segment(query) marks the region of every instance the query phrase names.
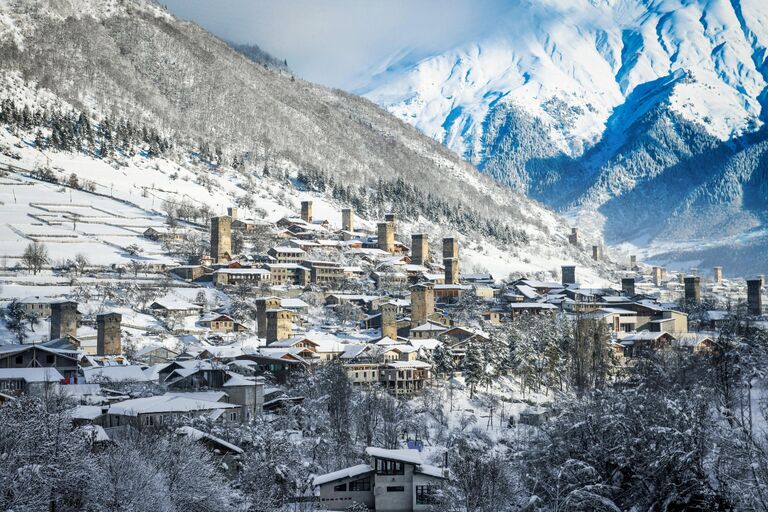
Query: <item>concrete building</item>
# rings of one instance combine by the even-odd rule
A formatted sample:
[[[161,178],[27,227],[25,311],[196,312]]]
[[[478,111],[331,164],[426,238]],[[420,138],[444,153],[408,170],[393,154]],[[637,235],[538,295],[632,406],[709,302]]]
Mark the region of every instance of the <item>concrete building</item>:
[[[77,329],[77,302],[71,301],[61,301],[59,302],[52,302],[50,305],[51,314],[50,319],[50,340],[62,338],[68,336],[76,337]]]
[[[449,258],[443,260],[445,271],[445,285],[459,285],[459,258]]]
[[[652,269],[652,278],[654,285],[659,286],[661,285],[662,281],[662,268],[660,267],[654,266]]]
[[[231,260],[231,228],[232,218],[228,216],[211,217],[210,248],[210,257],[217,263]]]
[[[287,309],[277,308],[279,309],[268,309],[266,312],[266,320],[267,326],[266,339],[267,343],[271,343],[292,337],[292,328],[293,312]]]
[[[319,488],[320,504],[324,509],[337,510],[345,509],[357,503],[377,512],[398,512],[431,510],[436,503],[440,488],[449,477],[448,469],[424,464],[422,456],[418,451],[405,449],[391,450],[369,447],[365,452],[370,458],[370,464],[361,464],[316,477],[313,484]]]
[[[343,208],[342,211],[342,230],[352,232],[354,231],[354,211],[350,208]]]
[[[394,234],[394,223],[388,222],[381,222],[377,224],[378,242],[378,249],[391,253],[394,252],[395,245]]]
[[[397,329],[397,317],[398,305],[392,302],[388,302],[380,305],[381,315],[381,327],[382,337],[387,337],[393,340],[397,340],[398,336]]]
[[[313,219],[313,205],[312,201],[305,200],[301,202],[301,219],[305,222],[312,223]]]
[[[696,276],[685,276],[684,281],[685,289],[684,287],[685,303],[700,304],[701,300],[701,281],[700,277]]]
[[[761,279],[752,279],[747,281],[747,295],[748,313],[751,315],[762,315],[762,283]]]
[[[561,267],[561,277],[563,285],[572,284],[576,284],[576,266],[572,265],[565,265]]]
[[[435,309],[434,288],[431,283],[422,283],[414,285],[410,288],[411,292],[411,326],[416,327],[425,324],[434,313]]]
[[[122,315],[115,312],[97,315],[97,355],[116,355],[122,353],[121,334],[121,323]]]
[[[723,268],[719,266],[713,268],[713,278],[715,283],[718,284],[722,283],[723,275]]]
[[[578,228],[573,227],[572,229],[571,227],[571,232],[569,235],[568,239],[570,244],[573,245],[578,245],[579,240],[579,236]]]
[[[426,234],[412,234],[411,241],[411,263],[417,265],[424,265],[429,260],[428,237]]]
[[[622,286],[622,291],[626,297],[633,297],[635,294],[635,278],[622,278],[621,284]]]
[[[255,300],[256,307],[257,327],[257,335],[261,338],[266,338],[267,334],[267,310],[275,310],[280,308],[281,304],[281,299],[278,297],[271,296],[273,297],[263,297]]]

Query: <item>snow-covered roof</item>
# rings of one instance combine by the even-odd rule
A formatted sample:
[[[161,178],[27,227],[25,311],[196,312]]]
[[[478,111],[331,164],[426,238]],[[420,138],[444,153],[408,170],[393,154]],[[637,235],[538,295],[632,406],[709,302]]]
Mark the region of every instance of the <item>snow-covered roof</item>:
[[[71,419],[89,420],[93,420],[97,418],[103,414],[102,406],[84,405],[80,405],[66,412]]]
[[[213,402],[188,398],[181,396],[171,394],[158,396],[128,400],[113,405],[108,409],[108,414],[131,416],[136,416],[140,414],[152,413],[175,412],[188,412],[218,410],[237,408],[237,405],[218,402]]]
[[[407,369],[408,368],[431,368],[430,364],[422,361],[416,360],[411,361],[391,361],[386,365],[393,368]]]
[[[184,435],[194,440],[209,440],[226,448],[236,453],[241,454],[245,453],[243,449],[220,438],[204,432],[189,426],[183,426],[176,429],[175,433],[178,435]]]
[[[366,447],[366,454],[373,457],[390,460],[394,460],[419,465],[423,463],[423,459],[422,454],[414,450],[406,449],[387,449],[375,447]]]
[[[146,375],[141,367],[137,365],[131,365],[127,366],[108,366],[84,368],[83,371],[87,383],[96,383],[104,381],[115,382],[147,382],[151,379]]]
[[[59,382],[65,378],[55,368],[47,367],[37,367],[35,368],[0,368],[0,380],[22,380],[28,383],[39,382]]]
[[[373,472],[373,467],[368,464],[361,464],[340,470],[315,477],[312,485],[317,486],[336,481],[348,478],[352,478]]]

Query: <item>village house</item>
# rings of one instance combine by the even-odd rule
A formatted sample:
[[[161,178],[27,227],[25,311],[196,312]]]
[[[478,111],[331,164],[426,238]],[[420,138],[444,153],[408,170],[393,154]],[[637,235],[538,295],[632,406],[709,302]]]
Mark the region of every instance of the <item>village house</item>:
[[[148,308],[151,313],[157,316],[164,317],[181,317],[199,314],[202,309],[202,306],[178,299],[158,299],[150,304]]]
[[[278,263],[300,263],[307,257],[307,253],[299,247],[280,246],[271,248],[266,253]]]
[[[337,282],[343,280],[345,276],[344,271],[344,266],[337,262],[312,260],[303,260],[302,266],[310,269],[310,282],[317,284],[321,284]]]
[[[379,380],[384,389],[395,395],[408,395],[420,392],[424,387],[425,382],[431,378],[431,364],[414,359],[412,360],[403,360],[391,361],[379,368]]]
[[[168,270],[168,272],[182,279],[189,281],[194,281],[199,279],[202,277],[213,273],[213,269],[202,265],[181,265]]]
[[[293,285],[306,286],[310,279],[310,269],[307,268],[297,263],[270,263],[263,266],[270,272],[272,284],[279,285]]]
[[[144,237],[154,241],[180,241],[184,239],[186,235],[186,231],[165,227],[148,227],[143,233]]]
[[[228,315],[219,313],[210,313],[200,317],[197,323],[201,327],[207,328],[214,332],[222,333],[239,332],[245,332],[249,330],[248,327],[238,322]]]
[[[156,344],[150,344],[140,349],[134,354],[134,358],[139,361],[149,365],[153,365],[161,363],[167,363],[175,359],[179,354],[174,351],[169,349],[162,345]]]
[[[232,285],[242,283],[258,284],[264,282],[270,282],[271,278],[271,274],[269,270],[262,268],[222,268],[213,272],[213,282],[217,285]]]
[[[79,356],[76,347],[65,340],[52,340],[44,343],[24,344],[16,344],[0,345],[0,369],[49,368],[55,369],[61,377],[63,383],[74,383],[78,381]],[[30,373],[30,378],[34,377]]]
[[[109,428],[130,426],[137,429],[156,428],[173,425],[195,417],[202,417],[216,423],[239,423],[241,419],[241,409],[238,405],[221,402],[215,402],[172,394],[132,399],[119,402],[110,406],[105,419],[105,427]]]
[[[624,356],[631,357],[641,356],[659,350],[670,348],[675,338],[670,334],[666,332],[660,332],[642,331],[622,337],[618,340],[619,344],[624,348]]]
[[[0,368],[0,393],[9,396],[17,396],[24,394],[41,397],[54,393],[59,389],[60,383],[64,381],[64,377],[53,367],[24,367],[22,368]]]
[[[448,469],[424,464],[422,455],[414,450],[392,450],[370,447],[366,451],[371,463],[358,465],[316,477],[313,483],[318,490],[320,506],[329,509],[338,509],[347,508],[356,503],[364,505],[372,510],[396,512],[429,510],[436,502],[436,495],[449,476]]]

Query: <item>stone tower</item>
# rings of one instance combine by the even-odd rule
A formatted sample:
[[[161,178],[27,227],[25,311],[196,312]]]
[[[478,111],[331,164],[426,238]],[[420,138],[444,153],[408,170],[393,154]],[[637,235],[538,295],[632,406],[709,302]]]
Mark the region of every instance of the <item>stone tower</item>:
[[[265,297],[256,299],[257,335],[260,338],[266,338],[267,334],[267,316],[266,314],[267,310],[274,310],[280,308],[281,300],[279,297]]]
[[[714,267],[713,271],[714,281],[717,285],[718,284],[722,283],[723,275],[723,269],[720,265],[716,267]]]
[[[50,322],[50,340],[57,339],[69,336],[76,337],[77,329],[77,302],[71,301],[63,301],[59,302],[54,302],[50,304],[51,311]]]
[[[292,321],[293,315],[292,311],[285,309],[279,308],[277,309],[268,309],[266,312],[267,326],[266,339],[267,343],[270,343],[290,338],[292,335]]]
[[[301,219],[310,224],[313,220],[313,205],[312,201],[307,200],[301,202]]]
[[[576,266],[572,265],[565,265],[561,267],[561,275],[562,283],[564,286],[568,284],[576,284]]]
[[[350,208],[343,208],[342,211],[342,230],[352,232],[354,231],[354,211]]]
[[[388,213],[386,214],[385,215],[385,222],[392,224],[393,233],[395,230],[396,232],[396,215],[392,213]]]
[[[237,220],[238,216],[238,208],[236,207],[228,207],[227,210],[227,214],[232,220],[233,221]]]
[[[593,245],[592,248],[592,259],[596,261],[597,261],[601,260],[603,256],[602,251],[602,247],[599,245]]]
[[[211,241],[210,252],[210,257],[216,262],[223,262],[231,260],[231,228],[232,218],[228,216],[211,217],[211,230],[210,237]]]
[[[411,286],[411,327],[417,327],[427,322],[435,310],[434,289],[432,283],[422,283]]]
[[[122,353],[121,334],[121,322],[122,316],[116,312],[97,315],[97,355],[117,355]]]
[[[574,227],[572,229],[571,227],[571,232],[568,237],[569,243],[572,245],[578,245],[578,228]]]
[[[389,253],[394,253],[394,224],[389,222],[381,222],[377,224],[378,240],[378,248]]]
[[[459,258],[449,258],[443,260],[445,271],[445,284],[455,285],[459,284]]]
[[[449,237],[451,238],[443,238],[442,253],[443,259],[452,258],[459,258],[459,251],[458,240],[455,238]]]
[[[748,313],[751,315],[762,315],[762,279],[755,279],[747,280],[747,295]]]
[[[621,283],[623,293],[628,297],[633,297],[635,294],[635,278],[622,278]]]
[[[685,303],[700,304],[701,300],[701,281],[700,277],[696,276],[688,276],[684,278],[685,292]]]
[[[382,337],[388,337],[394,340],[397,340],[397,305],[391,302],[388,302],[381,305],[381,329]]]
[[[428,237],[426,234],[412,234],[411,241],[411,259],[413,264],[418,265],[423,265],[429,260]]]
[[[635,255],[630,255],[630,270],[635,270],[638,268],[637,265],[637,256]]]
[[[660,267],[654,266],[652,270],[652,278],[655,286],[660,286],[662,282],[662,268]]]
[[[458,239],[451,237],[443,238],[442,251],[443,263],[445,270],[445,284],[459,284],[459,250]]]

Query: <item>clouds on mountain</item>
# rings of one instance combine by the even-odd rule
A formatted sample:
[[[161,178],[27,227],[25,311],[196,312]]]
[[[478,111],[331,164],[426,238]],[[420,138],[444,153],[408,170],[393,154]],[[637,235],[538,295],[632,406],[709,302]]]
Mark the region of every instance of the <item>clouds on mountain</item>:
[[[410,53],[414,57],[444,50],[485,30],[490,30],[498,12],[508,9],[510,3],[503,0],[376,0],[284,0],[277,1],[258,0],[164,0],[168,9],[178,17],[192,20],[221,37],[239,43],[255,43],[279,58],[287,59],[290,67],[303,78],[336,87],[352,89],[366,80],[359,75],[369,72],[370,68],[396,54]]]

